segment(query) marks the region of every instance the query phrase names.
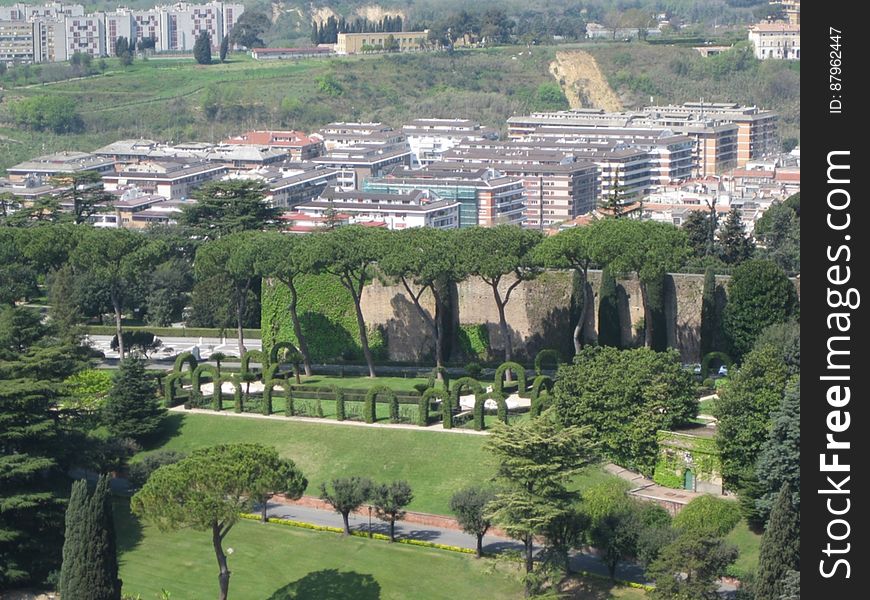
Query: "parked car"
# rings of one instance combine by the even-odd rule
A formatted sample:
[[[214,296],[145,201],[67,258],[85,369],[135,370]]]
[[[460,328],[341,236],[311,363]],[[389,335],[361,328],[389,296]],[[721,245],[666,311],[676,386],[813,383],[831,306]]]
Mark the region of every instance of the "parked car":
[[[728,370],[727,366],[723,364],[718,370],[717,374],[720,376],[727,376],[728,374]]]

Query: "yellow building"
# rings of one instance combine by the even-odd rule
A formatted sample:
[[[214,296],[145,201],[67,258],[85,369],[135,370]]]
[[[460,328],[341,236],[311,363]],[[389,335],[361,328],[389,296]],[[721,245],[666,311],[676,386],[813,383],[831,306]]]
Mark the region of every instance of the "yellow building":
[[[427,43],[429,30],[411,32],[381,32],[359,33],[339,33],[335,50],[337,54],[354,54],[369,50],[378,50],[385,49],[393,39],[398,45],[398,51],[403,52],[420,50]]]

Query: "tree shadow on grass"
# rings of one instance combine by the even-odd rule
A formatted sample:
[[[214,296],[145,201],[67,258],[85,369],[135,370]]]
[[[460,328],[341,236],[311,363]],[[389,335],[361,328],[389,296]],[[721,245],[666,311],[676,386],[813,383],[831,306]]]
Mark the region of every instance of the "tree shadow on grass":
[[[340,572],[336,569],[326,569],[307,574],[302,578],[275,591],[267,600],[379,600],[381,595],[381,587],[372,575],[353,572]]]
[[[177,413],[168,413],[164,419],[158,431],[151,437],[143,443],[144,450],[151,450],[159,448],[166,444],[169,440],[179,435],[183,425],[186,415]]]
[[[142,526],[136,516],[131,513],[130,506],[130,498],[115,496],[112,502],[115,529],[116,533],[116,542],[118,554],[122,555],[127,552],[134,549],[142,541]]]

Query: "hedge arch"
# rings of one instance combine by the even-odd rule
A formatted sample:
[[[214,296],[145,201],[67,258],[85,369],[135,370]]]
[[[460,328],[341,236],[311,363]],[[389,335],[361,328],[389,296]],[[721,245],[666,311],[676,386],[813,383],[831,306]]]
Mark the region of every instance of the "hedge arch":
[[[424,391],[418,402],[418,417],[417,424],[422,427],[428,426],[428,419],[430,404],[437,396],[440,391],[434,387],[430,387]],[[442,391],[444,394],[444,398],[443,402],[449,404],[448,394]]]
[[[284,349],[298,353],[299,351],[290,341],[282,341],[274,344],[271,348],[269,354],[269,363],[273,365],[278,365],[280,362],[278,356],[279,352]]]
[[[733,361],[730,356],[723,352],[718,352],[714,351],[709,353],[703,357],[701,371],[701,380],[708,379],[710,363],[717,359],[724,363],[727,369],[730,371],[733,365]]]
[[[389,387],[385,385],[379,385],[371,388],[367,393],[365,397],[364,410],[364,415],[366,423],[374,423],[376,420],[376,400],[378,395],[386,393],[389,403],[390,421],[394,423],[398,422],[399,415],[398,412],[398,400],[394,391]]]
[[[187,363],[191,372],[198,367],[198,361],[190,351],[181,353],[177,356],[174,363],[173,372],[178,374],[182,373],[184,364]]]
[[[336,418],[338,421],[342,421],[346,420],[345,399],[343,391],[335,385],[328,388],[334,395],[336,406]]]
[[[557,369],[559,365],[563,362],[560,353],[554,349],[543,349],[538,352],[534,360],[534,368],[536,376],[542,376],[543,364],[545,360],[551,360],[554,364],[554,369]]]
[[[436,367],[430,372],[427,383],[428,388],[434,388],[437,382],[437,377],[440,373],[443,379],[443,386],[446,392],[449,392],[449,375],[448,370],[444,367]]]
[[[213,410],[218,411],[223,411],[223,396],[222,385],[227,380],[221,377],[217,377],[213,379],[214,383],[214,391],[212,397],[212,406]]]
[[[215,382],[220,378],[215,367],[206,363],[201,363],[191,372],[191,397],[201,401],[203,397],[201,390],[201,379],[204,374],[210,375],[214,386],[218,385]]]
[[[487,395],[481,384],[477,380],[470,377],[464,377],[455,381],[453,387],[452,391],[449,395],[451,408],[454,406],[459,407],[461,393],[464,388],[469,388],[475,396],[475,401],[473,411],[475,429],[480,430],[484,429],[484,406]],[[497,400],[499,407],[499,418],[506,419],[506,405],[503,399],[501,401]],[[503,416],[502,405],[504,405],[504,414]],[[451,414],[451,428],[452,426],[452,412]]]
[[[503,387],[504,385],[504,375],[509,369],[517,375],[518,384],[517,391],[519,395],[526,391],[526,385],[527,381],[524,367],[516,362],[509,361],[503,363],[496,369],[494,378],[493,393],[493,397],[497,399],[497,397],[505,398]]]
[[[238,374],[234,374],[228,380],[234,385],[234,409],[236,413],[243,413],[243,399],[242,386],[245,384]]]
[[[245,373],[250,371],[250,367],[249,365],[252,359],[261,363],[261,370],[264,371],[269,367],[269,357],[261,351],[257,350],[248,350],[241,356],[241,365],[240,372]]]
[[[274,388],[277,384],[282,383],[283,379],[276,377],[270,377],[264,384],[263,398],[262,413],[267,416],[271,414],[273,409],[273,398]],[[284,383],[285,387],[288,384]]]
[[[546,391],[549,395],[554,385],[553,379],[545,375],[538,375],[533,382],[531,392],[531,397],[530,416],[535,417],[539,415],[544,408],[544,398],[541,392]]]
[[[294,416],[294,402],[292,386],[289,380],[284,387],[285,407],[285,416],[290,417]]]
[[[177,405],[177,393],[176,384],[183,378],[183,374],[179,372],[173,372],[165,378],[164,387],[164,404],[166,408],[171,408]]]

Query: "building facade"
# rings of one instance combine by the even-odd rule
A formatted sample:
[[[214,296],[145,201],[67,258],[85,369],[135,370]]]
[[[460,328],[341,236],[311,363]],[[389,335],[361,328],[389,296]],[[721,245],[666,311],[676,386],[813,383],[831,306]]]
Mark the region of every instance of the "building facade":
[[[790,60],[800,60],[800,26],[795,24],[775,22],[773,23],[762,23],[752,26],[749,31],[748,38],[753,44],[755,57],[761,60],[773,59]]]
[[[336,54],[356,54],[361,52],[387,49],[392,41],[395,45],[395,49],[401,52],[422,50],[427,45],[429,30],[424,31],[402,32],[338,33],[335,49]]]

